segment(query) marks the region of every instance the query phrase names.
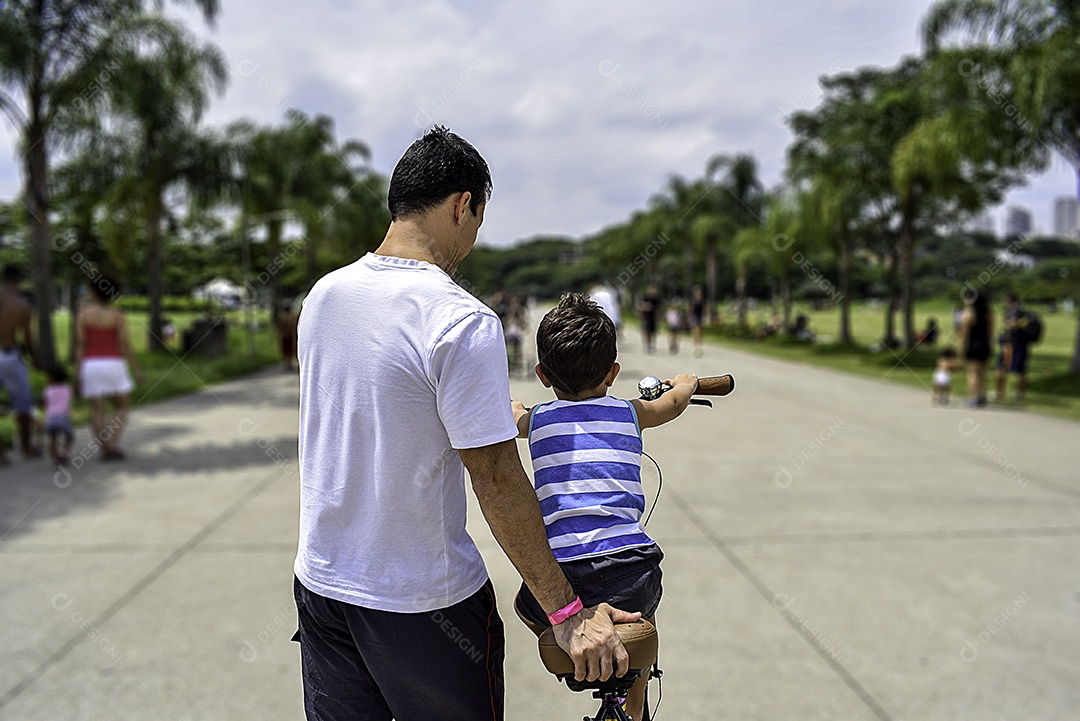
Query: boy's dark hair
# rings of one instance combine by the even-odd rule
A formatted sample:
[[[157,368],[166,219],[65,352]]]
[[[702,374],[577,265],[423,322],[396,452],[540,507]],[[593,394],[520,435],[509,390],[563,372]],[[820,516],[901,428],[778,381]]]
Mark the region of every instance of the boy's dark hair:
[[[452,194],[467,191],[471,192],[470,209],[475,216],[481,204],[486,203],[492,190],[491,176],[486,161],[471,144],[442,126],[435,126],[408,148],[398,162],[391,177],[388,192],[388,207],[392,220],[424,212],[437,206]]]
[[[59,364],[53,364],[48,367],[47,372],[48,377],[51,383],[66,383],[69,379],[68,373],[65,367]]]
[[[956,358],[957,354],[955,350],[950,347],[946,347],[941,353],[941,357],[948,359]]]
[[[588,299],[584,294],[574,292],[563,295],[556,308],[545,314],[537,329],[537,349],[540,369],[556,389],[573,395],[599,385],[611,370],[617,356],[616,333],[613,322],[596,303]]]

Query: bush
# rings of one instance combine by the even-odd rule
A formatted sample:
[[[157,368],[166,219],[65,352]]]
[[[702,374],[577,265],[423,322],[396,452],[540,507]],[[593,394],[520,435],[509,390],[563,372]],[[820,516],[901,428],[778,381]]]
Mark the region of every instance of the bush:
[[[184,313],[204,313],[211,310],[212,305],[211,301],[200,300],[187,296],[166,296],[162,302],[162,312]],[[118,309],[128,312],[138,312],[145,313],[149,312],[149,298],[142,296],[134,296],[124,295],[114,304]]]

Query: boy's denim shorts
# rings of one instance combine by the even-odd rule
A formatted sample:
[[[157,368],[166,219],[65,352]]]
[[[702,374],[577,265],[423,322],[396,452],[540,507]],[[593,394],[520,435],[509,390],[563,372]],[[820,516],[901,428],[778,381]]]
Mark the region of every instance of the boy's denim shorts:
[[[580,597],[584,606],[589,607],[605,602],[614,607],[631,613],[640,611],[644,619],[652,618],[656,612],[662,595],[662,575],[660,563],[664,556],[658,545],[627,549],[609,555],[559,562],[573,589]],[[515,601],[516,608],[529,620],[544,627],[550,626],[545,613],[528,588],[523,583]]]

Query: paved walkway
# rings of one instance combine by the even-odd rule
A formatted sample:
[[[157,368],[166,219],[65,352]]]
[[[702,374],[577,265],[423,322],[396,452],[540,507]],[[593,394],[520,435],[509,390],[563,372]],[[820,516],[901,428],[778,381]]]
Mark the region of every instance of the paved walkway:
[[[616,394],[629,397],[642,374],[734,372],[740,382],[735,395],[646,434],[646,448],[664,468],[664,488],[649,529],[665,548],[665,598],[658,615],[665,682],[660,719],[1073,719],[1080,704],[1080,484],[1076,464],[1080,425],[1022,412],[931,408],[928,393],[710,347],[703,359],[640,356],[636,335],[625,341]],[[120,466],[90,459],[66,477],[40,462],[0,470],[0,612],[7,641],[0,659],[0,719],[302,719],[291,575],[296,533],[296,377],[270,372],[135,412],[128,444],[135,456]],[[509,606],[518,578],[489,535],[474,504],[471,524],[496,585],[508,629],[507,720],[570,721],[594,710],[593,700],[567,691],[542,671],[531,635],[517,623]],[[528,404],[548,399],[537,382],[514,381],[514,394]],[[655,487],[656,471],[646,469],[646,484]]]

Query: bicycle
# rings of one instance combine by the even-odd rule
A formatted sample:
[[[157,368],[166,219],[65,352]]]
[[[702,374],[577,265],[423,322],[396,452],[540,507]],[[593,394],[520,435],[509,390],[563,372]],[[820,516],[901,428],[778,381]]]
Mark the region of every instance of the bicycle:
[[[593,697],[602,702],[595,717],[584,717],[583,721],[632,721],[621,705],[631,687],[645,674],[660,681],[663,674],[657,664],[658,638],[655,626],[646,620],[614,625],[615,629],[629,656],[629,669],[623,677],[613,676],[606,681],[577,681],[574,676],[574,665],[572,659],[556,642],[553,630],[530,621],[521,612],[515,599],[514,608],[519,618],[538,638],[538,651],[545,668],[574,692],[593,691]],[[727,375],[700,378],[695,395],[728,396],[735,388],[734,377]],[[638,390],[643,400],[655,400],[672,388],[658,378],[649,375],[639,382]],[[692,397],[691,404],[713,407],[711,401]],[[647,691],[643,721],[651,720]],[[653,503],[653,509],[661,491],[658,487],[657,498]]]

